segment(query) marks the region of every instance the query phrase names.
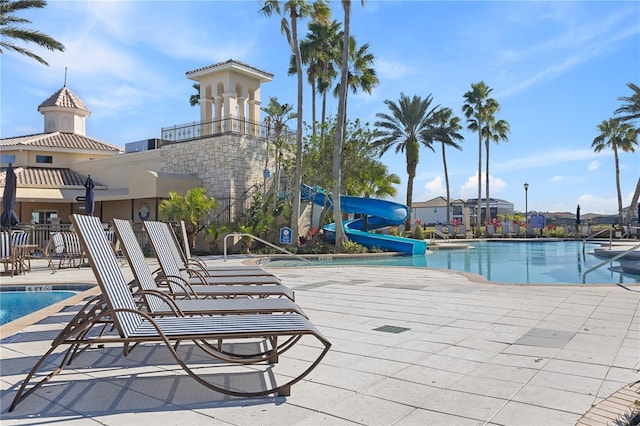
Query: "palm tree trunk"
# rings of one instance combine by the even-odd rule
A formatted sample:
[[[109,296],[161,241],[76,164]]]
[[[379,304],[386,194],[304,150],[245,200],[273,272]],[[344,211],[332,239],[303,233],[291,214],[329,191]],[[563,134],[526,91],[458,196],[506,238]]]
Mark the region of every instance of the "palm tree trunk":
[[[446,210],[446,216],[447,224],[451,223],[450,200],[450,187],[449,183],[447,165],[445,151],[445,145],[446,144],[442,143],[442,156],[444,172],[445,179],[446,193],[446,199],[447,203]]]
[[[633,214],[637,207],[638,201],[640,198],[640,178],[639,178],[636,185],[635,191],[630,204],[629,209],[627,213],[627,225],[630,226],[632,222]],[[638,220],[640,224],[640,216]]]
[[[490,182],[489,181],[489,156],[490,142],[488,138],[485,141],[486,154],[485,165],[485,190],[486,198],[485,203],[486,209],[485,218],[486,216],[486,221],[491,222],[492,219],[490,209],[490,193],[489,186]]]
[[[619,174],[619,160],[618,155],[617,144],[613,143],[613,148],[615,163],[616,183],[618,203],[618,226],[622,226],[623,223],[622,218],[622,199],[620,183]]]
[[[343,242],[347,240],[342,223],[342,214],[340,202],[341,178],[342,142],[343,142],[344,124],[346,113],[346,100],[348,69],[350,17],[350,1],[343,0],[342,4],[344,12],[343,37],[343,50],[341,74],[341,87],[339,97],[335,139],[334,144],[334,154],[332,166],[333,190],[333,208],[335,227],[335,243],[337,248],[341,248]]]
[[[302,165],[302,150],[303,98],[303,71],[301,57],[297,35],[297,18],[292,14],[291,20],[292,34],[292,49],[294,50],[297,70],[297,88],[298,92],[297,101],[298,102],[297,109],[296,147],[295,170],[293,188],[293,198],[291,218],[292,240],[293,244],[297,244],[299,235],[299,230],[298,225],[300,213],[301,195]]]
[[[315,81],[316,83],[315,77],[312,81],[311,85],[312,89],[312,133],[315,137],[316,133],[316,86]]]
[[[481,191],[482,181],[481,177],[482,167],[482,121],[478,120],[479,145],[478,166],[478,174],[477,179],[478,179],[477,202],[476,227],[476,236],[479,237],[481,236]]]

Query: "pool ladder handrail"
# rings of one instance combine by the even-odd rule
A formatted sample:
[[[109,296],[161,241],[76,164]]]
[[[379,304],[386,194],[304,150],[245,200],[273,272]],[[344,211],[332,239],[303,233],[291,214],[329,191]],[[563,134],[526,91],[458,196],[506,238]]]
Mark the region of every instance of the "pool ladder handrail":
[[[621,258],[627,254],[635,250],[640,248],[640,244],[637,244],[629,249],[611,258],[606,259],[606,260],[599,264],[589,269],[582,274],[582,283],[585,284],[586,282],[586,275],[591,272],[607,264],[609,264]]]
[[[235,237],[248,237],[252,239],[260,242],[271,247],[291,256],[295,257],[308,263],[312,263],[307,259],[280,247],[275,245],[256,236],[252,234],[246,233],[230,233],[224,237],[224,252],[223,261],[226,262],[227,260],[227,239],[232,236]]]
[[[609,248],[613,247],[612,246],[613,233],[613,229],[609,228],[608,229],[604,229],[587,236],[583,239],[583,243],[582,250],[583,254],[585,254],[586,248],[586,243],[588,240],[592,240],[597,236],[604,233],[609,232]]]
[[[447,241],[449,240],[449,236],[440,231],[436,229],[435,229],[431,231],[431,237],[432,241],[434,239],[434,235],[441,237],[443,240]]]

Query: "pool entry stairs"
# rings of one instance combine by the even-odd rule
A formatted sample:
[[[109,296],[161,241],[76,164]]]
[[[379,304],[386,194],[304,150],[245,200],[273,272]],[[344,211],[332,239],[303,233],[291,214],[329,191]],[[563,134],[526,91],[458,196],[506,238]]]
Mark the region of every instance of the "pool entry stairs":
[[[426,241],[370,232],[384,227],[401,225],[408,218],[409,210],[406,205],[396,202],[378,199],[340,195],[340,207],[344,213],[357,213],[365,217],[344,221],[343,226],[345,233],[350,240],[369,248],[376,247],[391,251],[401,252],[410,255],[424,255],[426,251]],[[332,196],[320,187],[313,187],[303,184],[301,189],[302,199],[309,201],[321,206],[325,205],[325,198],[328,208],[332,207]],[[335,223],[324,225],[323,229],[331,243],[335,238]]]

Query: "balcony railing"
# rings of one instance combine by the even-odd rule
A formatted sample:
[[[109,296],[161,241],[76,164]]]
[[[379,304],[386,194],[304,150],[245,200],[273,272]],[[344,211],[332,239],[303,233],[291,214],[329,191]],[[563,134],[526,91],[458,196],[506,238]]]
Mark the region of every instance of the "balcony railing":
[[[206,137],[227,134],[231,134],[246,135],[264,139],[268,138],[275,138],[275,133],[272,125],[269,127],[259,122],[250,121],[245,119],[231,118],[232,117],[209,122],[194,122],[190,124],[184,124],[161,128],[161,137],[164,141],[175,142],[180,142],[198,139]],[[280,135],[292,141],[295,137],[295,133],[286,128]]]

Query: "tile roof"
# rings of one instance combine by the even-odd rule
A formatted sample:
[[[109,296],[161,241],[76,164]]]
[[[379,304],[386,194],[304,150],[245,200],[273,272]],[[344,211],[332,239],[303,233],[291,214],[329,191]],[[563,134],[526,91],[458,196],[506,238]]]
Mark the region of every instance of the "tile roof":
[[[15,137],[0,139],[0,147],[8,147],[24,145],[48,148],[55,148],[79,150],[101,151],[117,153],[123,151],[120,147],[102,142],[96,139],[74,133],[52,132],[50,133],[45,133]]]
[[[45,107],[62,107],[66,108],[82,110],[88,112],[90,112],[83,102],[69,89],[65,86],[64,86],[52,95],[46,100],[41,104],[39,105],[38,109]]]
[[[268,72],[239,61],[231,59],[204,67],[199,68],[191,71],[186,72],[187,77],[191,74],[210,69],[221,67],[224,65],[231,65],[235,64],[265,75],[270,76],[272,79],[274,76],[274,74]]]
[[[70,169],[62,168],[19,167],[14,167],[17,180],[17,187],[32,187],[49,188],[72,187],[83,187],[87,177]],[[0,186],[4,187],[6,176],[6,167],[0,171]],[[106,189],[106,186],[94,181],[97,189]]]

